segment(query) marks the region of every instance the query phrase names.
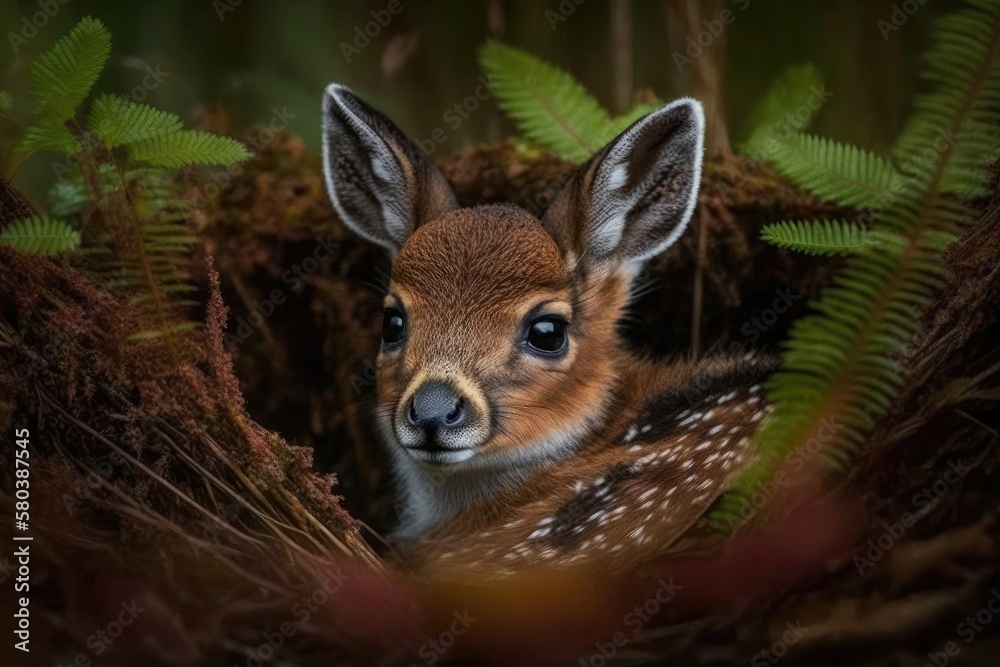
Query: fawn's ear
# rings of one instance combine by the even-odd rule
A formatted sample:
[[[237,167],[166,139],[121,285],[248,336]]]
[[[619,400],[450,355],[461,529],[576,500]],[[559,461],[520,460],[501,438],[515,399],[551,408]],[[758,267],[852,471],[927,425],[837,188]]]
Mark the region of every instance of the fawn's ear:
[[[430,221],[457,207],[454,195],[443,175],[437,168],[392,122],[360,100],[347,87],[331,83],[325,90],[323,104],[323,142],[324,172],[329,196],[338,213],[347,226],[363,237],[388,249],[393,257],[417,226]]]
[[[606,262],[621,263],[639,262],[663,251],[677,240],[686,227],[696,205],[702,166],[704,119],[701,103],[691,98],[681,98],[641,118],[584,164],[555,198],[542,219],[564,253],[590,265]]]

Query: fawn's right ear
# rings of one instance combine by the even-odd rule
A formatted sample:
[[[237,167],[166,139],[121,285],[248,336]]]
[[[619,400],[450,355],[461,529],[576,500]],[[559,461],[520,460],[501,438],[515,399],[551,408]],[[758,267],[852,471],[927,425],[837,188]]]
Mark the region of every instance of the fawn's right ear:
[[[325,90],[323,105],[323,143],[324,171],[329,195],[336,210],[347,226],[363,237],[388,249],[393,257],[417,226],[430,221],[457,207],[455,197],[443,175],[436,167],[392,122],[360,100],[347,87],[331,83]]]
[[[543,217],[543,221],[567,256],[590,265],[615,264],[633,267],[675,243],[689,222],[696,204],[701,176],[704,126],[704,118],[701,104],[690,98],[681,98],[639,119],[581,167],[556,197]]]

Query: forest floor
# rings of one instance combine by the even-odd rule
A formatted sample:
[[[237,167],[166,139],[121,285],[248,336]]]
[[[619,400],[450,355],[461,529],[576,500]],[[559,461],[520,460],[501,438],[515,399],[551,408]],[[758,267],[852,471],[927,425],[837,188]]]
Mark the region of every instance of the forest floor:
[[[376,536],[393,520],[392,495],[369,422],[380,311],[379,292],[389,266],[379,250],[346,231],[329,205],[318,161],[294,136],[282,135],[237,175],[188,175],[194,230],[202,241],[191,262],[204,307],[195,314],[206,326],[170,341],[133,341],[126,296],[100,288],[77,263],[23,256],[0,247],[0,425],[3,433],[30,432],[33,648],[54,664],[71,664],[81,656],[101,664],[256,664],[275,654],[276,664],[428,664],[428,655],[462,664],[758,664],[996,665],[1000,652],[1000,555],[996,515],[1000,502],[1000,319],[1000,195],[981,203],[982,219],[945,254],[950,283],[923,315],[923,330],[902,364],[907,379],[898,399],[846,470],[829,473],[823,491],[860,509],[849,538],[780,577],[767,567],[804,541],[821,542],[835,530],[819,510],[775,525],[761,535],[713,545],[701,576],[736,584],[721,594],[692,583],[687,595],[705,598],[659,610],[633,634],[611,610],[649,597],[635,582],[532,582],[506,591],[434,588],[400,574]],[[651,262],[627,332],[631,344],[656,356],[774,348],[837,269],[839,262],[793,255],[759,241],[760,226],[776,220],[848,215],[783,182],[768,167],[728,156],[708,163],[695,227],[672,252]],[[574,165],[513,143],[464,149],[441,164],[463,205],[511,200],[538,214]],[[480,621],[447,652],[425,651],[467,601],[476,600]],[[93,639],[131,600],[144,610],[118,640]],[[25,201],[4,181],[0,193],[0,223],[26,215]],[[13,515],[15,468],[5,467],[0,502]],[[704,228],[708,241],[700,258],[696,231]],[[790,307],[778,317],[772,309],[777,298]]]

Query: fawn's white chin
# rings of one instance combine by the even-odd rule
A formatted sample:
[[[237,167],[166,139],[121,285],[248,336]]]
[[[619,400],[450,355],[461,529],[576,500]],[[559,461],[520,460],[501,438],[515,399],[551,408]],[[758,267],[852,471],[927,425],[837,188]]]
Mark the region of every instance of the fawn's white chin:
[[[416,460],[420,462],[439,466],[459,463],[472,457],[475,453],[475,448],[447,449],[435,449],[405,448],[405,451]]]

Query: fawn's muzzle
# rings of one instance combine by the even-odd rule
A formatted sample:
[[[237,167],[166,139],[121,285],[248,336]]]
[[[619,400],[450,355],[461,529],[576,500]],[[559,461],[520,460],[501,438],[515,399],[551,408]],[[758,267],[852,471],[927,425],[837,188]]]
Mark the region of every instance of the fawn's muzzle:
[[[407,420],[412,426],[425,430],[458,428],[466,422],[468,415],[467,403],[450,384],[443,382],[431,382],[423,386],[416,391],[411,399],[407,412]]]
[[[437,463],[452,463],[461,461],[473,455],[473,449],[483,442],[484,436],[480,411],[476,409],[475,403],[466,396],[456,383],[446,379],[428,379],[418,386],[403,401],[397,411],[395,429],[401,445],[413,456],[419,460]]]

